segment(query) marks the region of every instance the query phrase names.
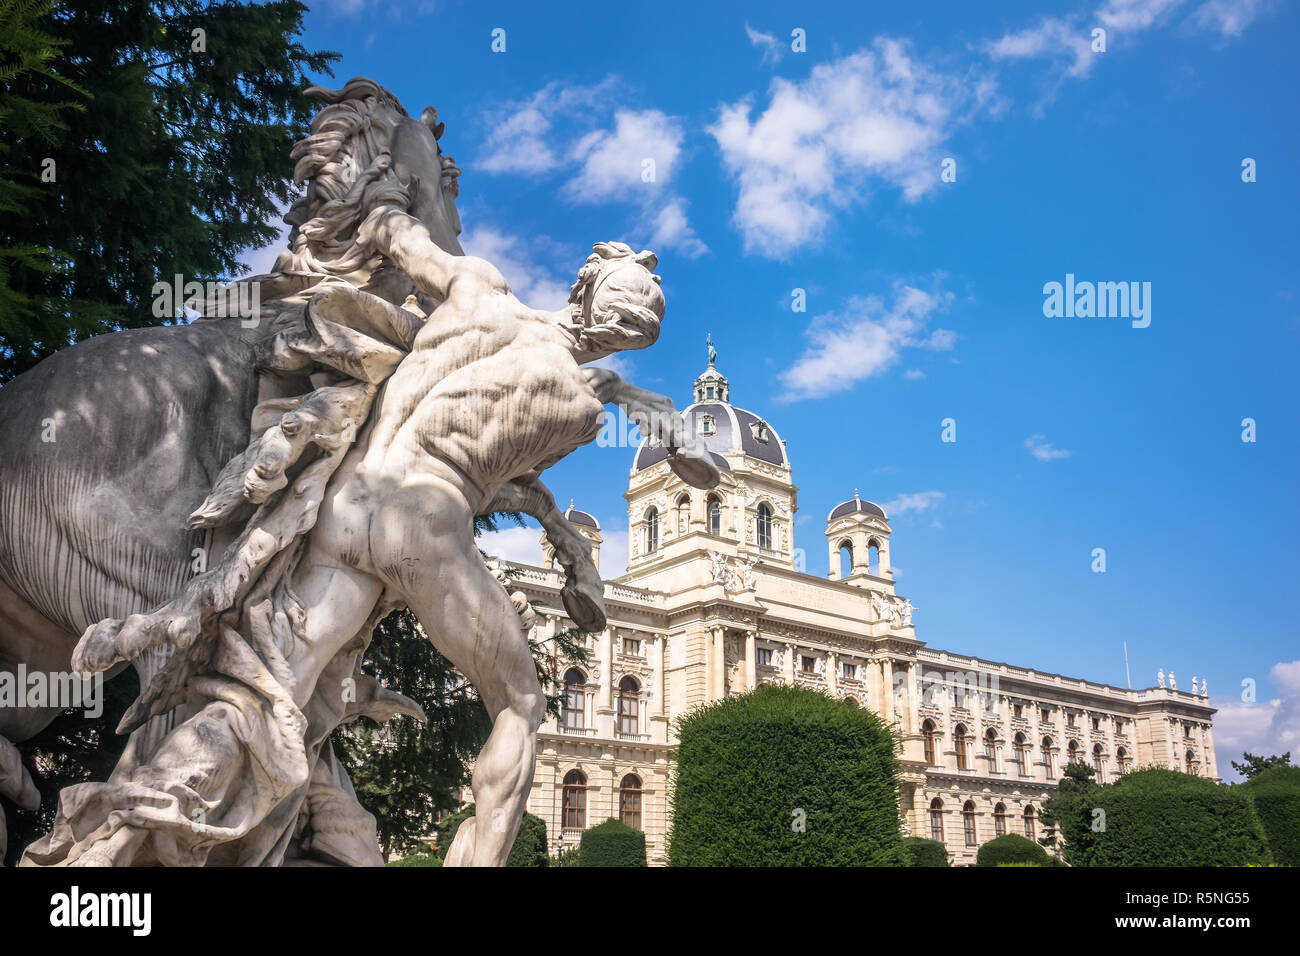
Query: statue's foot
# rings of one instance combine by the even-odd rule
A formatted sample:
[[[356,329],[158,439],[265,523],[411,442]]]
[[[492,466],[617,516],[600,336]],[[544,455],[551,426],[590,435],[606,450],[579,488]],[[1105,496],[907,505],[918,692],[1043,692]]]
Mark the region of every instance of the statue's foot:
[[[187,589],[176,599],[148,614],[131,615],[126,620],[106,619],[88,628],[78,643],[72,655],[73,671],[84,673],[105,671],[118,661],[130,661],[148,648],[166,644],[180,648],[188,647],[199,636],[201,624],[197,598]]]
[[[606,615],[603,597],[604,584],[591,564],[583,562],[567,579],[561,591],[561,598],[567,612],[576,626],[590,633],[602,631],[606,625]]]
[[[721,479],[721,472],[717,465],[708,457],[706,452],[697,453],[685,447],[669,454],[668,463],[673,472],[684,482],[693,487],[706,490],[716,487]]]
[[[467,817],[457,829],[455,836],[445,855],[444,862],[444,867],[463,867],[472,866],[476,842],[476,817]]]

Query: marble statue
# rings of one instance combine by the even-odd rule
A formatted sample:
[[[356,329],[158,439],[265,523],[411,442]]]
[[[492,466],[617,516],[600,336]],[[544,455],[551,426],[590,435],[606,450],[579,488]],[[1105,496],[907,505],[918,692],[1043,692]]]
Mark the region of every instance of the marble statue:
[[[1208,697],[1208,681],[1203,679],[1201,683],[1201,697]]]
[[[1192,679],[1191,686],[1191,691],[1194,697],[1198,695],[1198,678],[1194,675]]]
[[[1173,690],[1177,690],[1176,680],[1174,672],[1171,670],[1168,675],[1169,689]]]
[[[492,263],[464,255],[458,243],[458,167],[439,148],[443,127],[431,107],[417,121],[379,84],[357,77],[340,90],[309,89],[326,104],[292,154],[305,195],[288,213],[290,247],[269,275],[256,277],[255,317],[205,317],[190,324],[101,335],[57,353],[0,391],[0,633],[0,666],[112,673],[130,663],[139,672],[141,693],[119,728],[132,737],[110,780],[65,788],[51,833],[26,849],[23,865],[277,865],[289,863],[380,864],[374,826],[326,742],[330,731],[348,720],[422,714],[412,702],[361,674],[358,664],[376,622],[396,607],[410,607],[428,638],[474,683],[494,722],[472,777],[478,816],[459,828],[446,865],[503,865],[517,831],[533,774],[536,733],[545,703],[525,636],[532,609],[481,557],[471,531],[475,514],[519,510],[540,521],[566,575],[561,598],[575,623],[591,632],[604,628],[603,587],[585,540],[563,517],[539,475],[598,435],[606,404],[614,404],[667,447],[672,470],[696,488],[717,485],[718,468],[690,443],[671,401],[586,363],[655,342],[666,307],[653,254],[615,242],[595,243],[562,310],[542,312],[518,300]],[[35,790],[13,749],[56,715],[0,711],[0,792],[30,806]],[[44,421],[55,422],[55,440],[41,440]]]
[[[1166,688],[1166,683],[1165,674],[1162,667],[1160,668],[1157,675],[1158,685],[1161,688]]]

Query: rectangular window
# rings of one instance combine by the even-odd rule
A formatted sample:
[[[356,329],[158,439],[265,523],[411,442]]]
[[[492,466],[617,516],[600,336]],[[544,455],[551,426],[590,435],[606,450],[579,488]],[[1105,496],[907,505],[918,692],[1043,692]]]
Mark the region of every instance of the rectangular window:
[[[627,638],[623,638],[623,653],[628,656],[641,657],[641,642],[639,639]]]
[[[1049,708],[1042,708],[1040,716],[1042,722],[1050,722],[1051,715]]]
[[[815,673],[815,659],[807,656],[801,656],[801,671],[805,674],[811,674]]]
[[[1023,707],[1019,704],[1014,704],[1013,707],[1013,713],[1014,717],[1018,719],[1023,717]]]
[[[851,680],[855,680],[857,676],[857,665],[849,662],[843,662],[841,666],[842,668],[842,674],[845,679]]]
[[[964,825],[965,845],[969,847],[977,846],[976,836],[975,817],[974,812],[967,812],[963,814],[964,820]]]
[[[772,666],[772,650],[767,648],[759,648],[757,651],[757,664],[761,666]]]

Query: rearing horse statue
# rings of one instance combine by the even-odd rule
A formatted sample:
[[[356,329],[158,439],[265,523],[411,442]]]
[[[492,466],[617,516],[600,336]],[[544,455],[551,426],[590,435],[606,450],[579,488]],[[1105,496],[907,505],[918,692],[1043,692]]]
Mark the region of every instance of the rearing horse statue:
[[[667,445],[673,469],[699,488],[717,484],[717,467],[691,443],[671,402],[586,363],[656,341],[665,306],[652,253],[598,242],[577,276],[567,307],[550,313],[520,303],[491,263],[462,254],[455,201],[459,171],[438,145],[443,129],[431,108],[415,121],[383,87],[359,77],[340,90],[311,89],[326,104],[292,154],[306,195],[289,211],[290,245],[270,275],[254,277],[256,315],[220,318],[210,303],[192,324],[106,334],[61,351],[0,390],[0,671],[106,672],[134,664],[143,690],[120,728],[133,734],[110,780],[65,788],[52,831],[25,851],[23,865],[275,865],[304,859],[352,865],[380,864],[373,823],[329,749],[327,735],[346,719],[419,712],[410,701],[367,680],[357,667],[375,622],[395,607],[409,606],[432,641],[474,683],[495,724],[473,771],[478,816],[498,825],[460,827],[447,864],[502,865],[517,831],[534,770],[535,737],[544,706],[518,608],[482,560],[473,540],[473,516],[497,510],[522,510],[542,523],[566,573],[563,601],[575,623],[591,631],[604,628],[603,587],[580,534],[565,521],[539,477],[546,468],[597,436],[606,404],[619,404],[650,438]],[[0,708],[0,794],[30,806],[37,794],[13,747],[50,723],[56,708]]]

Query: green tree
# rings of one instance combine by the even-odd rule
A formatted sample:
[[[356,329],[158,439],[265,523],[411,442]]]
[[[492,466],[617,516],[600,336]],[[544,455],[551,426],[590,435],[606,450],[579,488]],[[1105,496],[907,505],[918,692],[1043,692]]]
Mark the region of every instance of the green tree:
[[[1290,753],[1262,757],[1246,752],[1243,756],[1243,763],[1231,762],[1233,769],[1248,780],[1260,773],[1273,767],[1290,766]]]
[[[891,728],[873,712],[801,687],[764,685],[749,693],[719,701],[679,718],[677,729],[680,742],[674,768],[673,821],[669,839],[669,861],[674,866],[907,865],[899,819],[897,741]]]
[[[580,842],[577,865],[583,867],[647,867],[646,841],[644,832],[610,817],[605,822],[583,831]]]
[[[1300,866],[1300,767],[1293,767],[1286,763],[1277,763],[1251,775],[1247,781],[1234,788],[1246,794],[1255,810],[1265,834],[1273,861],[1283,866]]]
[[[945,844],[940,841],[918,837],[908,837],[903,840],[904,847],[909,859],[909,865],[915,867],[951,867],[949,855]]]
[[[23,26],[2,50],[6,65],[0,72],[0,148],[13,179],[30,188],[0,203],[0,250],[5,250],[0,298],[0,382],[19,374],[53,351],[102,331],[175,322],[175,316],[153,314],[153,283],[180,275],[188,282],[230,278],[244,269],[236,258],[242,249],[264,245],[276,237],[278,212],[293,196],[289,150],[305,133],[315,106],[302,94],[311,73],[327,72],[338,54],[308,51],[297,41],[306,7],[295,0],[256,2],[181,0],[81,0],[49,4],[4,0],[4,16]]]
[[[1034,841],[1015,834],[1005,834],[981,845],[978,849],[975,866],[980,867],[993,867],[1009,864],[1036,864],[1042,866],[1050,865],[1055,862],[1047,853],[1045,849]]]
[[[1132,771],[1103,786],[1088,781],[1072,792],[1067,791],[1050,804],[1064,847],[1064,858],[1071,866],[1239,866],[1270,861],[1263,829],[1244,787],[1231,787],[1178,771],[1154,767]]]

